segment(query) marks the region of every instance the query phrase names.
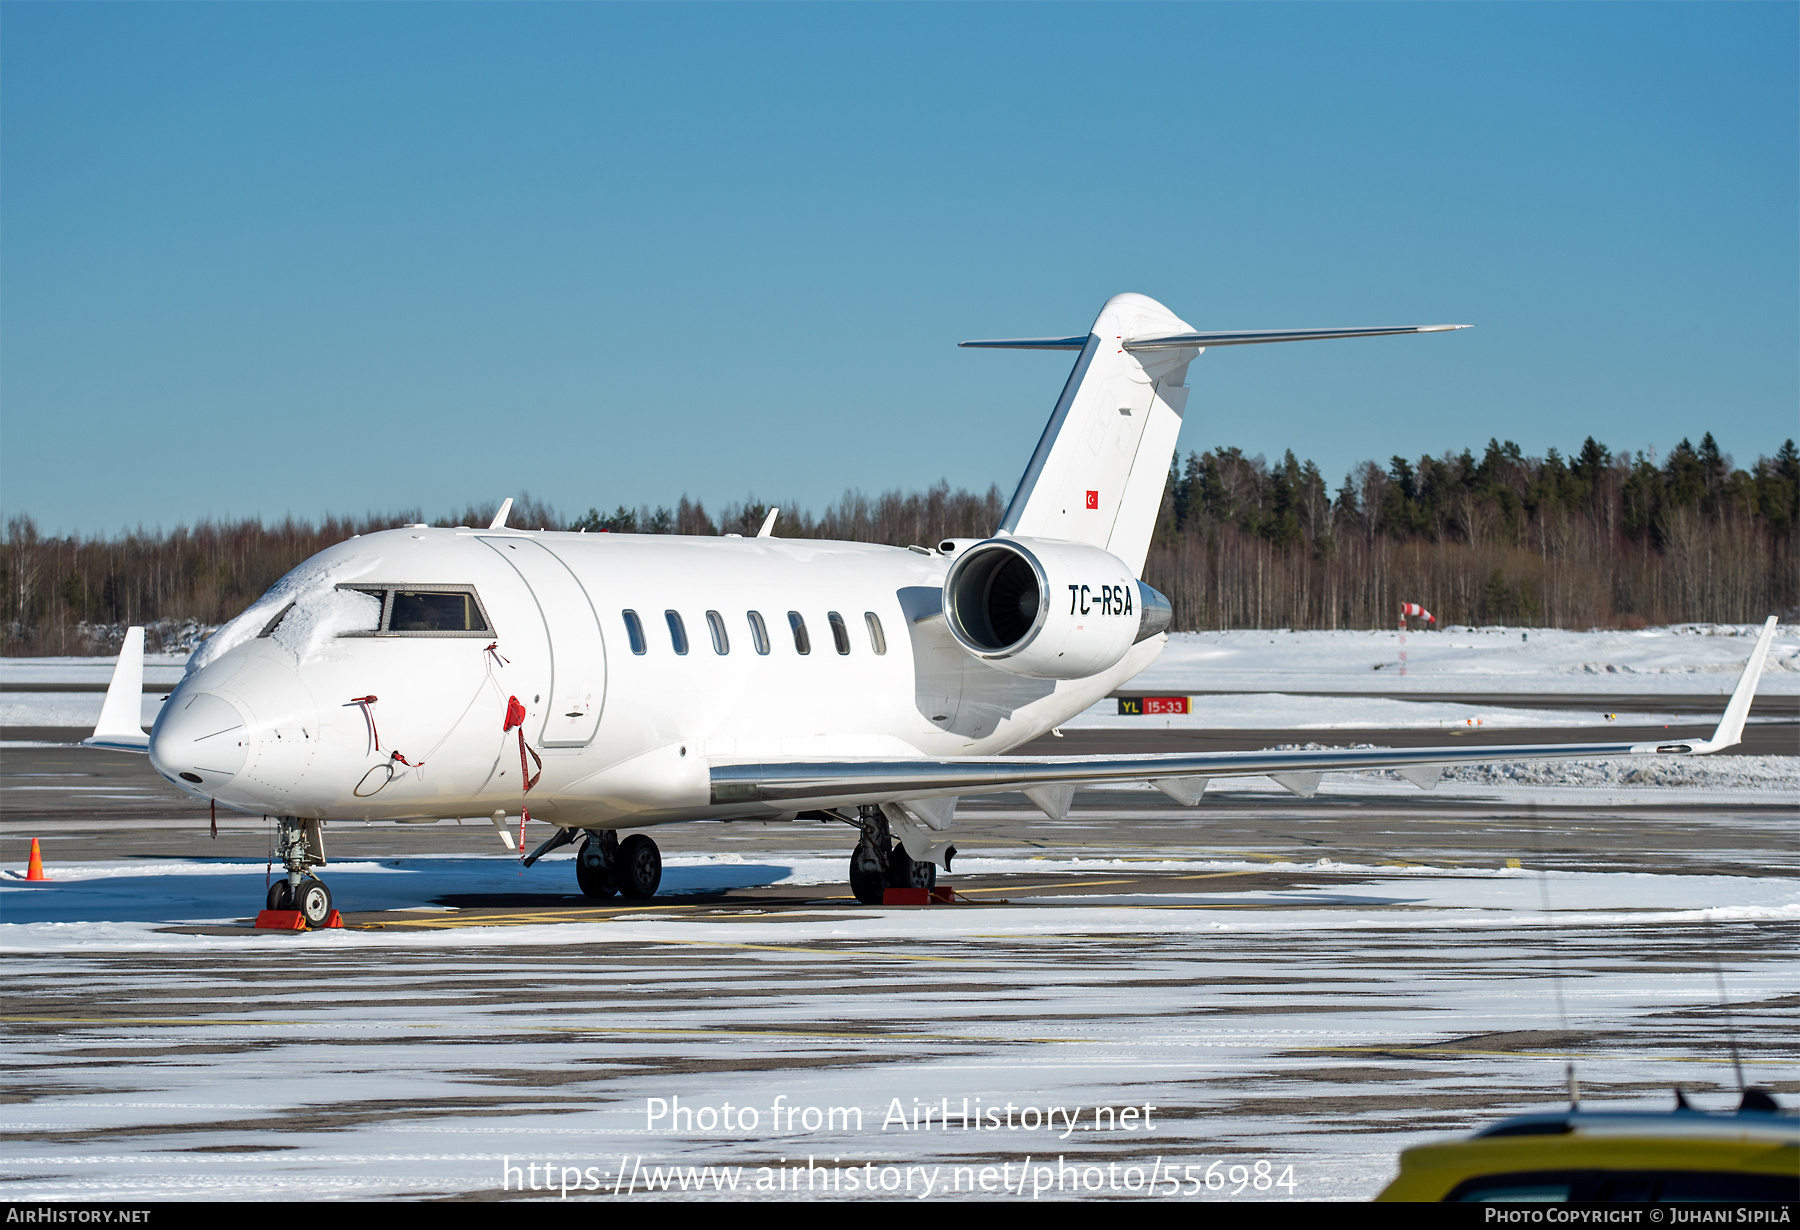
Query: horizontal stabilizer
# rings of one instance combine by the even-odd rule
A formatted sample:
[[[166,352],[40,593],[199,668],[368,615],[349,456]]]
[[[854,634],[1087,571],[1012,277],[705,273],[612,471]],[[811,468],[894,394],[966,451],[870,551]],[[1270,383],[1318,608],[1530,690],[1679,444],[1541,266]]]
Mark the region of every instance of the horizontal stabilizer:
[[[1382,336],[1450,331],[1473,327],[1460,323],[1421,326],[1197,332],[1125,339],[1122,344],[1126,351],[1199,348],[1296,341]],[[964,348],[1080,351],[1088,339],[1084,337],[975,340],[958,343]]]
[[[1121,344],[1128,351],[1195,348],[1297,341],[1381,336],[1449,331],[1464,329],[1473,326],[1456,324],[1422,326],[1214,332],[1201,332],[1127,339]]]
[[[1086,345],[1087,335],[1077,337],[1059,338],[1028,338],[966,341],[959,343],[959,347],[970,348],[1045,350],[1056,350],[1079,351]]]

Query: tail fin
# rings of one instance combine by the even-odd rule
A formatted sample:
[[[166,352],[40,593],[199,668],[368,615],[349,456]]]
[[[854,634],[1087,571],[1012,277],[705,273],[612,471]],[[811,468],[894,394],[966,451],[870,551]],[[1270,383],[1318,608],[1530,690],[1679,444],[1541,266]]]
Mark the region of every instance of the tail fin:
[[[1166,484],[1188,392],[1185,382],[1188,365],[1207,347],[1446,331],[1468,327],[1456,325],[1245,331],[1198,333],[1161,304],[1145,296],[1125,292],[1108,300],[1086,337],[1035,338],[964,342],[965,347],[1064,350],[1081,352],[999,529],[1006,534],[1057,539],[1103,547],[1140,575]]]
[[[1018,488],[1002,520],[1000,531],[1017,536],[1043,537],[1100,546],[1122,559],[1137,574],[1141,573],[1173,455],[1188,391],[1184,385],[1188,364],[1200,353],[1200,346],[1131,352],[1122,343],[1134,337],[1192,333],[1192,327],[1146,296],[1128,293],[1114,296],[1105,305],[1085,339],[1050,339],[1065,349],[1081,341],[1081,353]]]

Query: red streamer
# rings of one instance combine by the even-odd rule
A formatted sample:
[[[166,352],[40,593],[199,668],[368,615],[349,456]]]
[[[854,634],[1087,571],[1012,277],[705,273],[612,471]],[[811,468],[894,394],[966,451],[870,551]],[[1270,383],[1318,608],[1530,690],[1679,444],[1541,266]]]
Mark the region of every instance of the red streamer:
[[[369,724],[375,751],[380,751],[379,737],[372,709],[373,704],[379,699],[373,694],[364,697],[352,698],[349,703],[361,706],[365,717]]]
[[[509,696],[503,727],[503,733],[517,729],[521,763],[522,799],[519,845],[522,853],[524,849],[526,824],[529,820],[529,812],[522,798],[533,789],[542,775],[542,760],[536,751],[528,746],[523,729],[523,725],[527,716],[527,710],[516,696]],[[536,773],[532,772],[527,760],[527,754],[536,765]]]

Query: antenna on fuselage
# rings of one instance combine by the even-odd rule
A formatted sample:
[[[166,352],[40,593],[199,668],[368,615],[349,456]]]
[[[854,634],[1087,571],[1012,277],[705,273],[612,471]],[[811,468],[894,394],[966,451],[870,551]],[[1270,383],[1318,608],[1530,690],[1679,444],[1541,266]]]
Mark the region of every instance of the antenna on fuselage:
[[[506,522],[513,504],[513,497],[506,497],[490,524],[489,529],[494,530],[506,528]]]
[[[756,537],[761,538],[768,538],[772,536],[772,530],[779,512],[779,507],[771,507]]]

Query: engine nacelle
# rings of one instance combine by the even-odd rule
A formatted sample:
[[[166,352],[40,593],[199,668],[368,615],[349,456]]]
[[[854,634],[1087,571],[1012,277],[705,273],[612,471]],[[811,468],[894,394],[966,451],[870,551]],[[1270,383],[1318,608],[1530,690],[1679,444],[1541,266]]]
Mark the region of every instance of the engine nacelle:
[[[1073,679],[1091,676],[1118,663],[1133,644],[1162,632],[1170,622],[1170,605],[1161,594],[1134,578],[1124,562],[1097,547],[1041,539],[995,538],[959,550],[944,582],[944,612],[951,634],[967,652],[1006,672],[1037,678]]]

